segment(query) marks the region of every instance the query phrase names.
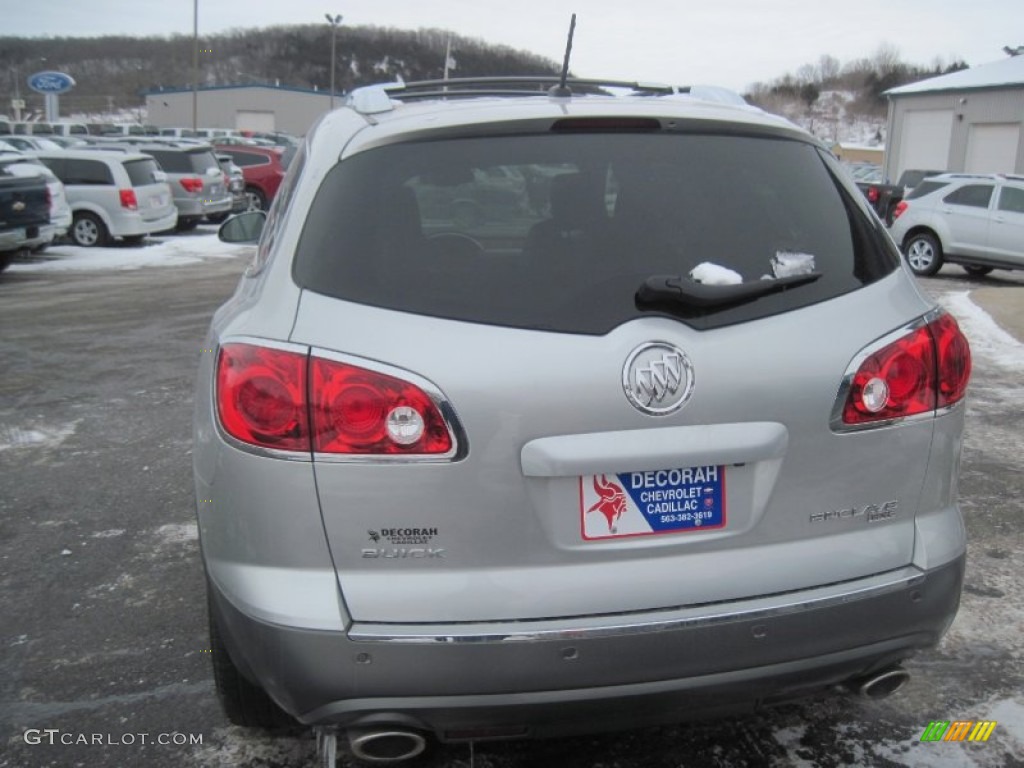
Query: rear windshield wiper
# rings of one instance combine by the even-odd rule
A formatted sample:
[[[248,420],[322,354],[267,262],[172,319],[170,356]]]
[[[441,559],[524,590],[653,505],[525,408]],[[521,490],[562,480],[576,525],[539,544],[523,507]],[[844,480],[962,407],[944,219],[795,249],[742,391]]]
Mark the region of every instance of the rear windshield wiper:
[[[675,314],[688,314],[687,309],[694,314],[702,314],[706,311],[725,308],[750,302],[767,295],[783,292],[788,289],[811,283],[822,277],[822,273],[812,272],[805,274],[726,285],[712,285],[695,282],[687,277],[679,275],[657,275],[647,278],[638,289],[635,296],[637,307],[643,309],[662,309]]]

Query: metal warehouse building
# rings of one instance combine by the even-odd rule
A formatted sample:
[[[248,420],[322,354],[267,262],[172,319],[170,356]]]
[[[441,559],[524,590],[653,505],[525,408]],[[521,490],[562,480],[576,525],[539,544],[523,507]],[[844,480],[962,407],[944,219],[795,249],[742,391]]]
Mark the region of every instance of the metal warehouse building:
[[[1024,120],[1024,54],[929,79],[889,90],[888,137],[885,175],[896,180],[904,170],[915,169],[983,173],[1024,173],[1024,136],[1021,131]]]
[[[313,123],[330,108],[330,93],[292,87],[260,84],[204,87],[197,90],[197,127],[214,128],[246,129],[261,131],[282,131],[299,136],[304,135]],[[146,104],[149,123],[159,127],[192,127],[193,93],[191,89],[171,89],[146,92]],[[336,94],[335,106],[340,105],[343,97]]]

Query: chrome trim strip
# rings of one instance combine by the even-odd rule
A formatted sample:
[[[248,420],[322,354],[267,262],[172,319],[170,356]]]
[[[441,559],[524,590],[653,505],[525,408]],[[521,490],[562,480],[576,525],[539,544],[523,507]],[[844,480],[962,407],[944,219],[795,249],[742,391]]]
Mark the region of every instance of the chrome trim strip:
[[[767,597],[651,612],[536,621],[417,625],[354,622],[347,635],[352,642],[410,644],[495,644],[549,642],[569,642],[684,630],[730,622],[766,620],[804,611],[825,609],[860,600],[871,599],[910,588],[924,582],[924,572],[912,565],[898,570],[854,581]]]

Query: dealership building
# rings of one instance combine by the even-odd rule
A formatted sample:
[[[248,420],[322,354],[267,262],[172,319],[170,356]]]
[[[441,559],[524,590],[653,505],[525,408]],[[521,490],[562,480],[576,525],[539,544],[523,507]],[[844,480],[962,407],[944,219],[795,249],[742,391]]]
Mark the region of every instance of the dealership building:
[[[304,135],[313,123],[330,109],[330,92],[267,84],[203,87],[195,92],[197,126],[205,128],[223,128],[262,131],[281,131],[295,135]],[[191,127],[193,123],[193,91],[189,89],[163,89],[146,92],[148,123],[160,127]],[[344,97],[336,94],[335,106],[339,105]]]
[[[885,176],[896,180],[904,170],[914,169],[977,173],[1024,173],[1024,55],[1015,55],[1005,59],[940,76],[888,90],[889,103]]]

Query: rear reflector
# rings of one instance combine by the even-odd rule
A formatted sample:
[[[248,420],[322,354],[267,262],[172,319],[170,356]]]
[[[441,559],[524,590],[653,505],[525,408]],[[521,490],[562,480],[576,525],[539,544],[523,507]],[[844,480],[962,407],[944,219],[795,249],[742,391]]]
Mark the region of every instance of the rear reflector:
[[[229,435],[245,443],[275,450],[340,454],[379,455],[447,455],[454,447],[454,438],[435,401],[418,386],[399,378],[353,365],[299,353],[240,343],[228,343],[221,347],[217,365],[217,411],[222,426]]]
[[[971,368],[969,345],[954,319],[947,314],[942,314],[933,321],[872,352],[853,373],[842,411],[842,424],[850,426],[869,425],[876,422],[885,423],[915,415],[931,413],[959,402],[965,396]]]

